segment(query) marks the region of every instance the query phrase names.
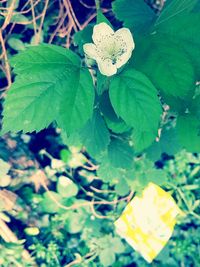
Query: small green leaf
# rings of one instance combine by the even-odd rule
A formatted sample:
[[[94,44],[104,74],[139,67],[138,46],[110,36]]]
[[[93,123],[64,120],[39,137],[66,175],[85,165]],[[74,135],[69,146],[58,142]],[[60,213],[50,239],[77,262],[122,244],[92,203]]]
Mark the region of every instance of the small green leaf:
[[[107,147],[110,141],[110,137],[109,132],[103,119],[100,113],[97,109],[95,109],[93,115],[93,117],[89,120],[81,131],[80,133],[81,139],[88,152],[93,156],[99,155],[106,150]]]
[[[110,144],[108,147],[108,158],[110,162],[114,167],[119,168],[129,169],[130,168],[133,166],[133,162],[134,152],[131,146],[126,142],[119,139],[112,139]]]

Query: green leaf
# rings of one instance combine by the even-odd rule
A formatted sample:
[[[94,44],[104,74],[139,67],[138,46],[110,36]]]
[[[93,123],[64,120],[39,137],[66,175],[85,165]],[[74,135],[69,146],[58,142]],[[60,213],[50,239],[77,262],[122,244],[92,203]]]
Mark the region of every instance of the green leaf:
[[[109,132],[103,119],[99,111],[100,110],[95,109],[93,115],[93,117],[89,120],[81,131],[80,133],[83,144],[86,148],[89,153],[93,156],[99,155],[100,154],[104,151],[105,151],[110,141],[110,137]]]
[[[72,51],[53,45],[40,45],[26,50],[14,57],[11,61],[14,70],[18,75],[14,83],[9,91],[4,104],[3,121],[3,132],[11,131],[16,132],[21,130],[24,132],[38,131],[46,127],[55,120],[58,120],[59,126],[64,128],[67,133],[82,127],[89,118],[92,113],[94,94],[92,79],[88,71],[80,69],[80,60]]]
[[[87,121],[92,115],[93,111],[94,97],[94,91],[92,77],[87,69],[83,69],[75,71],[71,74],[70,80],[70,84],[66,86],[61,100],[60,105],[59,113],[57,119],[58,124],[68,135],[84,126]]]
[[[148,30],[155,20],[156,17],[154,11],[142,0],[134,0],[134,2],[130,4],[130,0],[115,0],[112,5],[114,13],[115,13],[116,17],[124,22],[124,26],[129,28],[134,34],[140,33],[143,34]]]
[[[134,152],[131,146],[126,142],[119,139],[112,139],[110,144],[108,147],[108,158],[110,162],[114,167],[119,168],[129,169],[130,168],[133,166],[133,162]]]
[[[61,96],[59,91],[60,81],[49,81],[48,76],[47,78],[41,75],[37,77],[33,76],[28,78],[23,76],[17,79],[11,87],[7,94],[4,104],[3,117],[3,128],[2,132],[5,133],[9,131],[16,132],[20,131],[27,132],[39,131],[49,126],[49,124],[53,122],[58,111],[59,105],[59,101]]]
[[[136,56],[132,60],[136,62],[136,66],[147,75],[158,89],[163,93],[168,96],[168,95],[182,98],[186,97],[189,92],[194,86],[196,81],[195,74],[191,59],[190,59],[185,51],[181,47],[177,45],[167,36],[158,33],[150,37],[143,40],[143,42],[136,52]],[[168,42],[165,42],[167,38]],[[143,60],[145,57],[145,61]]]
[[[180,142],[181,145],[189,152],[200,152],[200,121],[195,116],[188,114],[183,115],[185,116],[179,116],[177,120],[176,131],[177,129],[178,138]]]
[[[115,254],[111,249],[107,248],[103,250],[102,250],[99,255],[99,258],[101,263],[104,267],[113,266],[111,265],[115,262],[116,256],[115,258]]]
[[[11,65],[14,69],[15,74],[26,75],[31,75],[35,74],[48,75],[51,81],[54,76],[59,75],[56,73],[60,73],[60,78],[62,78],[62,74],[66,71],[68,71],[72,68],[79,67],[80,65],[80,60],[78,56],[74,53],[68,49],[54,45],[42,44],[38,46],[31,46],[24,51],[12,57],[10,61]],[[54,73],[51,72],[54,71]]]
[[[140,147],[140,141],[144,133],[148,132],[152,134],[151,135],[156,137],[162,109],[157,93],[156,89],[147,77],[143,74],[133,69],[129,69],[121,73],[111,81],[110,88],[110,96],[111,102],[117,115],[121,117],[126,123],[128,125],[132,126],[136,132],[141,134],[135,140],[136,146]]]
[[[189,12],[193,9],[196,4],[198,0],[167,0],[156,22],[156,25],[158,25],[164,22],[164,23],[168,23],[168,20],[175,17],[180,14]]]

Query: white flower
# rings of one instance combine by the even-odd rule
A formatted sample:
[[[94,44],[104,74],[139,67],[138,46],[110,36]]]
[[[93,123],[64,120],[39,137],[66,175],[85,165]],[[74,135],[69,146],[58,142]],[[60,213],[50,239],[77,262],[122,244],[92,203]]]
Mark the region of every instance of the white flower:
[[[114,32],[112,28],[104,22],[94,26],[92,38],[94,43],[89,43],[84,45],[83,48],[88,57],[93,58],[97,62],[99,70],[103,75],[110,76],[116,74],[118,68],[124,65],[130,58],[133,50],[135,46],[133,38],[130,30],[126,28],[122,28]]]

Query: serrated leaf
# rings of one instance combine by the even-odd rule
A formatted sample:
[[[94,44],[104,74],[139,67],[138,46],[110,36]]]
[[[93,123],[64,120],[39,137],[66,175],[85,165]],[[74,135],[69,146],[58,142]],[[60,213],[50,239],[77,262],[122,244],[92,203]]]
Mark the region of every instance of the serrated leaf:
[[[154,11],[142,0],[134,0],[134,2],[130,4],[130,0],[115,0],[112,5],[114,13],[118,19],[123,21],[124,22],[124,26],[127,27],[135,34],[139,33],[144,34],[150,27],[153,23],[156,17]]]
[[[186,114],[182,116],[178,116],[176,128],[179,140],[181,145],[189,152],[200,152],[200,122],[198,118],[192,115]]]
[[[129,169],[130,168],[133,166],[133,162],[134,152],[132,147],[126,142],[119,139],[112,139],[110,144],[108,147],[108,158],[110,162],[114,167],[119,168]]]
[[[3,132],[12,131],[20,131],[27,132],[38,131],[48,126],[52,121],[56,120],[59,122],[59,126],[64,128],[67,133],[82,127],[92,113],[94,97],[93,85],[92,80],[88,71],[80,69],[80,59],[74,53],[67,49],[52,45],[40,45],[29,49],[12,58],[11,63],[17,76],[16,80],[9,91],[4,104],[3,121]],[[67,118],[67,123],[64,122]]]
[[[133,69],[129,69],[121,73],[111,81],[110,88],[110,96],[111,102],[117,115],[121,117],[127,124],[131,126],[139,132],[150,132],[156,136],[161,113],[161,105],[157,93],[156,89],[148,78],[143,74]]]
[[[31,78],[25,77],[18,78],[11,88],[8,92],[4,103],[3,118],[3,126],[2,133],[5,133],[9,131],[16,132],[23,131],[24,133],[28,132],[39,131],[49,126],[49,124],[53,122],[58,111],[60,94],[59,82],[51,81],[47,78],[40,76],[42,77],[35,77]]]
[[[103,119],[99,111],[100,110],[95,109],[92,118],[89,120],[81,131],[80,134],[83,144],[86,148],[89,153],[93,156],[99,155],[100,154],[104,151],[105,151],[110,141],[110,137],[109,132]]]
[[[80,65],[80,60],[78,56],[74,53],[68,49],[59,46],[46,44],[42,44],[38,46],[30,46],[29,48],[13,57],[10,60],[11,65],[14,69],[15,74],[28,75],[32,76],[33,74],[37,74],[41,72],[44,75],[49,75],[49,78],[53,79],[51,78],[56,74],[52,74],[52,71],[58,70],[58,74],[60,71],[60,77],[65,69],[69,69],[74,66],[78,68]]]

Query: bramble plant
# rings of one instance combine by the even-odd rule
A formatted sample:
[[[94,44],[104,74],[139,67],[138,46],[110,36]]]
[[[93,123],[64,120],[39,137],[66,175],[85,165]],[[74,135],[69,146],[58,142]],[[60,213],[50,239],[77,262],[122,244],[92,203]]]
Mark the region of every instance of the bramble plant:
[[[150,181],[163,182],[161,170],[154,169],[151,159],[155,160],[163,153],[173,154],[182,148],[190,152],[200,152],[200,111],[199,107],[200,99],[199,91],[200,69],[200,13],[198,0],[168,0],[160,12],[156,13],[142,0],[135,0],[131,6],[129,0],[114,0],[113,5],[113,11],[117,19],[123,22],[123,27],[114,31],[110,23],[98,9],[96,24],[92,30],[91,25],[74,35],[74,42],[79,47],[74,51],[54,45],[46,44],[32,46],[13,57],[10,61],[16,77],[5,99],[3,113],[3,126],[2,133],[13,132],[37,132],[47,127],[54,122],[60,128],[65,142],[81,143],[87,150],[89,154],[101,164],[97,172],[99,176],[108,181],[114,177],[127,182],[131,187],[144,186]],[[138,162],[133,160],[133,155],[145,157],[145,171],[149,175],[139,174]],[[132,181],[132,177],[137,177],[137,181]]]

